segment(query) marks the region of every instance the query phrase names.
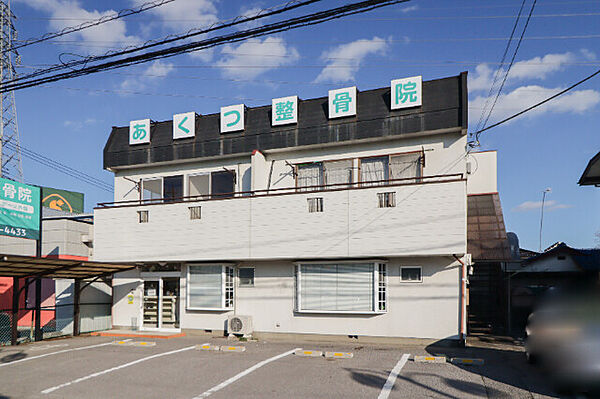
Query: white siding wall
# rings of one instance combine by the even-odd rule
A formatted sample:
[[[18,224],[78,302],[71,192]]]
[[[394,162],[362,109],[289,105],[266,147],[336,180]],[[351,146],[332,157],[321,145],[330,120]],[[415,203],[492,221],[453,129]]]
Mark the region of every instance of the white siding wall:
[[[494,193],[498,192],[497,183],[497,151],[485,151],[483,152],[475,152],[470,154],[467,160],[471,165],[471,172],[468,176],[467,191],[468,195],[475,194]]]
[[[363,189],[251,198],[239,198],[211,201],[100,209],[95,210],[94,260],[101,261],[169,261],[307,258],[375,256],[392,256],[462,254],[466,252],[466,186],[464,181],[393,187],[376,187]],[[392,208],[377,208],[377,193],[395,191],[397,207]],[[311,197],[324,197],[324,213],[308,213],[307,199]],[[190,220],[188,206],[202,205],[202,220]],[[149,223],[138,223],[137,210],[149,210]]]
[[[181,290],[181,329],[224,330],[228,314],[252,315],[255,331],[261,332],[300,333],[401,337],[432,338],[436,339],[457,338],[459,322],[459,296],[458,283],[460,276],[459,264],[450,257],[423,257],[419,258],[393,258],[388,261],[388,312],[383,314],[361,315],[321,314],[300,314],[294,312],[294,264],[289,261],[272,261],[242,262],[239,267],[255,267],[255,287],[236,287],[235,311],[189,311],[185,309],[186,297],[186,267],[182,269]],[[137,295],[135,305],[128,305],[124,297],[136,286],[141,296],[141,281],[131,271],[114,276],[115,302],[113,307],[114,325],[129,327],[132,317],[139,317],[141,306]],[[400,281],[400,266],[422,266],[423,283],[404,283]]]

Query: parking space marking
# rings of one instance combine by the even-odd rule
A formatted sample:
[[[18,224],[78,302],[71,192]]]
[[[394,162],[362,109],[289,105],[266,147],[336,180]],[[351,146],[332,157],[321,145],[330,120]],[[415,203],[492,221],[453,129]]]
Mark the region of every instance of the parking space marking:
[[[390,373],[377,399],[386,399],[389,395],[400,372],[408,360],[411,354],[403,354],[401,358],[397,363]]]
[[[188,347],[161,353],[149,356],[130,362],[85,376],[66,383],[61,384],[41,391],[42,394],[48,394],[65,387],[81,382],[106,374],[149,360],[156,358],[173,354],[185,351],[194,349],[195,346]]]
[[[17,360],[7,363],[0,364],[0,368],[1,367],[7,366],[26,361],[32,360],[49,356],[68,352],[89,349],[113,344],[113,342],[106,343],[98,344],[87,346],[81,347],[62,350],[35,356]]]
[[[226,387],[241,378],[262,367],[267,364],[294,353],[296,351],[302,348],[296,348],[278,355],[272,357],[260,362],[249,368],[237,374],[225,381],[219,384],[198,396],[192,399],[200,399],[205,398],[222,389]]]

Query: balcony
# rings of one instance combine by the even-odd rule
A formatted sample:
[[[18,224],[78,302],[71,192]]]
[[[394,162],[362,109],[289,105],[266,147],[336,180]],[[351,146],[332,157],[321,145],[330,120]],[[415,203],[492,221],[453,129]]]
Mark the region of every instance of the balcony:
[[[94,213],[94,260],[131,262],[150,261],[216,261],[239,260],[378,257],[462,254],[466,249],[466,182],[461,174],[455,174],[375,182],[331,185],[235,193],[227,195],[181,198],[167,202],[163,199],[99,204]]]

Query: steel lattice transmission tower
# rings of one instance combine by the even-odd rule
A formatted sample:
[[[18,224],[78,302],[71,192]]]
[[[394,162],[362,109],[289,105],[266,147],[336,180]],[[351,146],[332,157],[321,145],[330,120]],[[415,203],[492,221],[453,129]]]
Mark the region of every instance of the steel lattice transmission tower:
[[[17,121],[17,114],[14,91],[0,93],[0,139],[2,144],[0,148],[0,159],[1,169],[0,176],[23,182],[23,177],[21,155],[20,140]],[[15,65],[20,62],[20,57],[17,51],[13,49],[14,43],[17,37],[17,32],[14,25],[15,15],[11,12],[10,0],[0,0],[0,86],[16,77]]]

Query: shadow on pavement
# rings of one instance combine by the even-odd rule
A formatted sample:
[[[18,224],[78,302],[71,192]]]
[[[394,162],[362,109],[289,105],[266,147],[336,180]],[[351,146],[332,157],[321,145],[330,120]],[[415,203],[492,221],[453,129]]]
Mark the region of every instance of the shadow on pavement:
[[[28,356],[25,352],[21,351],[22,352],[11,353],[13,354],[8,354],[0,358],[0,363],[8,363],[26,358]],[[2,399],[2,397],[0,397],[0,399]]]

